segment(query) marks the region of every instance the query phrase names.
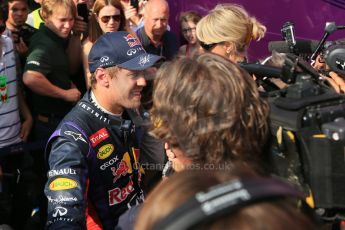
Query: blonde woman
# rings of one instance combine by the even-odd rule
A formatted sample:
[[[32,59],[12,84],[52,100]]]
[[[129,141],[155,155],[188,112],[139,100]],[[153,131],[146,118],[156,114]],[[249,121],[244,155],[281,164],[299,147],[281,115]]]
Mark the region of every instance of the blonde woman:
[[[202,47],[206,50],[217,54],[227,58],[235,62],[245,61],[247,57],[247,50],[250,44],[251,40],[259,40],[265,35],[266,27],[254,18],[250,16],[242,6],[234,4],[219,4],[212,10],[205,17],[201,19],[197,25],[196,32],[197,37],[199,40]]]

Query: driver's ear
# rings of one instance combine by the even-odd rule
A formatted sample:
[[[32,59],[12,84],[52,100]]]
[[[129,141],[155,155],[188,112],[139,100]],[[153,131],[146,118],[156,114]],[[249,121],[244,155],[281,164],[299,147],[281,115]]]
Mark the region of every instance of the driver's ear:
[[[97,68],[95,72],[95,78],[97,82],[97,85],[100,85],[104,87],[109,87],[110,81],[110,76],[109,76],[104,68]]]

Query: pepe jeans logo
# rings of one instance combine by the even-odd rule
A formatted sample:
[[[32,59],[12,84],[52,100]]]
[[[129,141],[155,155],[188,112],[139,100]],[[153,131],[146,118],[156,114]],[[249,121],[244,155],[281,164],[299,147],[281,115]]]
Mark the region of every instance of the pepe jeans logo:
[[[103,63],[108,61],[109,59],[109,57],[108,56],[104,56],[100,58],[100,62]]]
[[[148,53],[148,55],[140,57],[140,59],[138,63],[140,66],[144,66],[145,64],[150,62],[150,56]]]
[[[48,202],[56,204],[65,204],[69,202],[76,202],[79,200],[75,197],[67,197],[60,195],[57,197],[55,197],[47,196]]]

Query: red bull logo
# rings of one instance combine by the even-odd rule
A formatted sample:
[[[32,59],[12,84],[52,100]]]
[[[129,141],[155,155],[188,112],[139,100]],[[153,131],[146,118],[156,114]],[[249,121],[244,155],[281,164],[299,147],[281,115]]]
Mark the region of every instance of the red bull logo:
[[[117,168],[113,167],[111,169],[113,173],[114,179],[113,178],[113,183],[115,183],[121,176],[125,176],[128,172],[130,168],[129,167],[126,162],[127,161],[121,160],[117,166]]]
[[[134,190],[133,186],[133,182],[131,181],[125,186],[127,187],[121,188],[116,188],[109,191],[108,190],[109,198],[109,204],[110,206],[118,204],[124,201]]]
[[[124,38],[127,42],[131,40],[132,40],[136,39],[130,34],[126,35],[128,36],[124,36]]]
[[[101,129],[89,137],[90,140],[92,144],[92,147],[95,147],[96,146],[101,142],[109,137],[109,134],[107,130],[105,129],[107,128],[103,128]]]
[[[133,47],[138,45],[141,46],[141,44],[139,40],[135,39],[134,41],[130,42],[128,42],[129,47]]]

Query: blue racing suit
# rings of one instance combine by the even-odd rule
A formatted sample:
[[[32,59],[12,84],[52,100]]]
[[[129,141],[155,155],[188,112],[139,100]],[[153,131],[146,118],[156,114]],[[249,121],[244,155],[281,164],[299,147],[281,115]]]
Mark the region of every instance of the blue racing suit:
[[[113,230],[117,224],[119,216],[132,206],[139,204],[143,201],[143,192],[141,188],[141,180],[142,170],[138,163],[139,155],[138,137],[136,135],[137,130],[129,116],[125,119],[127,111],[121,117],[113,116],[103,112],[93,103],[89,91],[83,98],[62,121],[48,142],[47,149],[49,169],[48,174],[48,180],[45,187],[45,193],[48,200],[48,210],[47,229],[100,229]]]

